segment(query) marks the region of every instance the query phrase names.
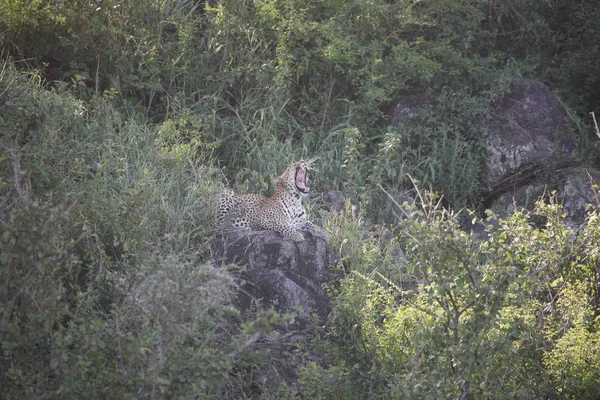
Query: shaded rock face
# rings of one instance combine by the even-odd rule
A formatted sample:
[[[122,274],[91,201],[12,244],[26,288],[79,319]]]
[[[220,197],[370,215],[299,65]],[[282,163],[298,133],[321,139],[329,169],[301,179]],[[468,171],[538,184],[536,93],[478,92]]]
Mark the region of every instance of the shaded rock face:
[[[345,210],[346,197],[345,197],[344,193],[338,190],[330,190],[323,195],[323,206],[327,211],[340,213],[338,212]]]
[[[582,223],[587,215],[586,208],[587,204],[599,205],[599,195],[592,185],[600,185],[600,170],[581,167],[570,167],[557,170],[553,182],[549,184],[537,180],[504,193],[495,200],[492,206],[493,210],[502,214],[510,213],[520,208],[531,208],[540,197],[547,197],[552,190],[557,190],[557,200],[563,207],[567,222],[578,224]]]
[[[416,94],[414,95],[409,95],[401,99],[396,105],[392,114],[391,115],[389,125],[394,126],[399,126],[408,123],[417,116],[418,111],[424,107],[429,105],[434,106],[438,104],[438,101],[435,97],[428,94]]]
[[[600,196],[597,189],[593,189],[593,185],[600,185],[600,170],[580,167],[578,168],[570,168],[561,173],[562,179],[561,192],[559,192],[560,199],[568,218],[575,222],[579,223],[583,221],[587,215],[586,208],[588,204],[600,206]]]
[[[542,163],[550,157],[563,158],[571,156],[575,148],[575,141],[569,125],[566,111],[547,86],[536,80],[524,79],[515,85],[511,91],[504,96],[497,108],[490,124],[487,141],[488,159],[487,164],[489,181],[492,186],[507,175],[529,164],[535,164]]]
[[[339,262],[330,245],[323,239],[305,233],[305,240],[299,243],[287,239],[272,231],[256,231],[250,232],[234,231],[220,234],[212,242],[213,260],[219,264],[236,264],[244,267],[241,278],[239,300],[243,308],[249,308],[255,300],[268,309],[271,305],[280,312],[295,312],[298,306],[302,307],[305,316],[315,312],[320,318],[326,318],[330,311],[330,301],[321,286],[330,280],[331,276],[330,268]]]
[[[414,189],[411,190],[393,191],[387,194],[387,199],[381,211],[381,218],[387,223],[395,224],[399,221],[405,218],[410,213],[406,206],[410,207],[415,201],[415,196]]]

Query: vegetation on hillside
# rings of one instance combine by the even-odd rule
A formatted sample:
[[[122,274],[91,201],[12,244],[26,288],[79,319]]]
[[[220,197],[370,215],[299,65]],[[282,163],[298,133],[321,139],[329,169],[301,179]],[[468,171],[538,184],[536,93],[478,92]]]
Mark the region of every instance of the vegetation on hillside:
[[[453,211],[466,207],[478,210],[486,187],[484,143],[486,124],[494,105],[516,80],[529,75],[550,84],[567,106],[581,143],[588,143],[588,111],[600,112],[600,10],[593,1],[477,0],[247,0],[195,1],[187,0],[3,0],[0,7],[0,391],[5,398],[324,398],[522,398],[595,399],[600,389],[599,263],[600,223],[596,204],[582,227],[565,226],[560,205],[550,203],[507,216],[484,242],[460,230],[460,223],[482,215]],[[270,179],[297,158],[317,158],[314,190],[341,189],[353,200],[342,214],[321,214],[321,222],[342,258],[337,279],[329,289],[334,305],[329,321],[315,330],[303,351],[322,354],[318,364],[309,356],[301,366],[298,387],[267,385],[261,378],[265,369],[278,369],[253,341],[294,317],[269,311],[240,312],[233,305],[236,269],[211,265],[207,248],[214,230],[211,209],[225,184],[241,191],[268,192]],[[444,204],[422,189],[415,205],[403,209],[399,226],[379,226],[386,191],[414,184],[444,194]],[[414,124],[389,127],[389,115],[397,99],[424,92],[437,98],[437,107],[423,109]],[[582,156],[590,163],[598,162],[597,146],[586,145]]]

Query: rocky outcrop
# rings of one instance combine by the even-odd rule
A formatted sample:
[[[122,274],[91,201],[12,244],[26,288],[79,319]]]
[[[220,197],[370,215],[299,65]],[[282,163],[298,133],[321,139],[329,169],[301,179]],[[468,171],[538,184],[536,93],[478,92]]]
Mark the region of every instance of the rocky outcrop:
[[[523,79],[512,87],[499,103],[489,126],[487,141],[488,158],[487,163],[490,191],[485,202],[488,206],[501,215],[505,215],[519,208],[531,209],[539,198],[548,198],[551,192],[556,191],[556,200],[563,205],[567,223],[581,223],[585,218],[587,204],[598,204],[597,192],[592,185],[600,183],[600,171],[596,169],[576,166],[575,159],[576,142],[570,127],[566,110],[548,87],[541,82],[529,79]]]
[[[587,204],[598,204],[598,190],[592,186],[600,183],[600,169],[578,166],[576,152],[577,142],[570,126],[568,113],[559,100],[544,83],[531,79],[522,79],[514,84],[498,103],[491,114],[485,142],[487,153],[486,167],[487,189],[482,200],[483,205],[503,215],[512,212],[517,207],[531,208],[540,197],[547,197],[552,191],[557,190],[557,200],[563,205],[568,223],[581,223],[585,218]],[[396,126],[418,123],[418,117],[425,109],[439,106],[439,101],[428,93],[405,96],[397,102],[390,116],[389,125]],[[383,220],[392,223],[401,217],[404,194],[402,186],[395,192],[391,192],[381,214]],[[410,203],[410,198],[405,199]]]
[[[427,106],[434,106],[438,104],[438,100],[434,96],[427,94],[415,94],[403,97],[395,106],[390,118],[389,125],[396,126],[404,125],[410,123],[418,114],[418,112]]]
[[[530,209],[538,199],[548,197],[552,191],[556,191],[556,201],[563,206],[567,223],[581,224],[586,216],[586,208],[588,204],[600,205],[599,192],[592,186],[600,184],[600,170],[582,167],[568,167],[557,169],[551,178],[539,177],[526,184],[518,186],[506,191],[495,199],[492,205],[494,211],[502,215],[510,213],[517,208],[525,208]]]
[[[339,213],[341,211],[345,210],[346,200],[344,193],[338,190],[330,190],[324,194],[322,199],[323,207],[326,211],[333,212]]]
[[[279,312],[295,312],[299,306],[302,310],[301,317],[315,312],[320,318],[326,318],[330,310],[330,302],[322,287],[331,277],[331,269],[338,260],[330,245],[322,238],[305,233],[305,240],[298,243],[282,237],[273,231],[256,231],[250,232],[235,231],[219,234],[212,243],[213,259],[216,264],[236,264],[242,266],[239,297],[240,306],[248,309],[254,302],[266,307],[274,306]]]
[[[534,164],[539,165],[547,163],[549,159],[561,160],[572,156],[575,148],[575,141],[568,122],[568,117],[565,109],[547,86],[536,80],[524,79],[513,86],[512,90],[504,96],[495,110],[494,114],[489,126],[487,141],[488,161],[487,159],[488,179],[492,188],[500,181],[523,168]]]
[[[415,201],[415,192],[413,188],[412,190],[397,190],[389,192],[386,192],[387,198],[381,211],[381,217],[384,222],[392,224],[396,224],[400,220],[405,218],[409,213],[409,208]]]

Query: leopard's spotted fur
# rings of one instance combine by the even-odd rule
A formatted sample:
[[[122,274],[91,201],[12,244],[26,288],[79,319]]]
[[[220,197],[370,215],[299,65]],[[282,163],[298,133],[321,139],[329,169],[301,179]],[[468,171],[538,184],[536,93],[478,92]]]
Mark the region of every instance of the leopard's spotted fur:
[[[282,175],[273,179],[276,189],[272,197],[268,198],[255,194],[239,195],[229,194],[221,198],[218,205],[218,218],[222,226],[229,219],[233,228],[248,228],[254,230],[273,230],[285,237],[301,243],[305,238],[300,231],[313,231],[313,225],[307,218],[307,214],[301,202],[302,197],[306,196],[311,188],[306,187],[307,179],[308,163],[302,160],[289,166]]]

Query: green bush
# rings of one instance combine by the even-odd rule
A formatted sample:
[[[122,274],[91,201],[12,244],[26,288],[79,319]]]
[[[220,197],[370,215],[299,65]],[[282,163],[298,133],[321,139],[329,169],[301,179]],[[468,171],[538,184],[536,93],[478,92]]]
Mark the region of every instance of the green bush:
[[[53,331],[72,317],[86,302],[85,267],[74,253],[75,240],[66,240],[60,233],[68,213],[64,208],[31,203],[2,214],[1,251],[2,286],[0,308],[1,312],[2,354],[3,371],[1,376],[4,395],[11,399],[23,396],[40,396],[50,387],[59,388],[52,384],[52,368],[55,357],[52,339]]]
[[[598,57],[593,38],[598,29],[595,8],[588,2],[554,1],[543,7],[536,2],[432,1],[348,1],[322,0],[300,1],[222,1],[211,5],[184,1],[152,2],[86,1],[68,5],[57,1],[41,3],[10,0],[0,7],[3,48],[15,57],[25,59],[45,71],[47,78],[78,82],[84,97],[113,90],[123,98],[123,107],[141,109],[159,123],[189,112],[197,114],[202,140],[214,142],[216,153],[233,185],[257,191],[257,183],[282,169],[293,158],[323,158],[323,186],[340,188],[364,200],[379,184],[395,189],[404,185],[407,172],[426,187],[441,191],[454,208],[479,206],[481,192],[485,192],[483,139],[486,118],[491,114],[493,103],[521,73],[535,74],[558,85],[581,116],[592,109],[596,82],[591,73]],[[395,101],[406,95],[427,92],[440,99],[436,113],[424,113],[416,126],[387,130],[387,122]],[[368,196],[374,201],[382,202],[381,196]]]
[[[560,208],[553,204],[506,217],[484,243],[459,229],[471,215],[451,211],[480,205],[485,186],[485,127],[497,101],[522,74],[543,80],[560,93],[581,136],[582,157],[598,157],[587,135],[587,112],[598,108],[598,9],[593,1],[406,1],[272,0],[200,2],[183,0],[147,1],[94,0],[73,2],[8,0],[0,3],[0,206],[1,252],[0,334],[2,338],[0,384],[6,398],[153,397],[244,398],[281,394],[280,398],[593,398],[598,391],[598,215],[594,209],[581,229],[565,227]],[[238,191],[269,192],[271,178],[300,157],[311,160],[313,193],[337,188],[359,202],[337,215],[322,215],[323,225],[342,260],[329,290],[334,305],[330,320],[305,350],[326,353],[324,358],[310,358],[299,370],[299,385],[272,392],[259,377],[269,358],[248,344],[286,320],[273,311],[240,316],[229,301],[234,287],[229,272],[206,265],[213,228],[212,209],[225,179]],[[402,190],[415,184],[443,193],[445,210],[439,200],[421,199],[395,226],[375,225],[388,198],[381,189]],[[394,104],[411,94],[428,94],[438,102],[419,111],[409,123],[388,127]]]
[[[170,115],[172,106],[177,109],[181,98],[198,91],[207,81],[202,78],[216,65],[211,60],[210,54],[205,53],[207,46],[204,30],[207,24],[204,6],[198,3],[175,0],[163,2],[105,0],[68,3],[56,0],[38,1],[8,0],[0,4],[0,40],[3,50],[20,62],[43,71],[46,80],[74,83],[92,90],[83,90],[85,97],[91,92],[98,94],[115,89],[124,99],[128,108],[134,107],[145,110],[150,116],[162,120]]]
[[[558,392],[564,397],[573,399],[594,398],[600,388],[600,372],[597,367],[600,366],[600,333],[598,325],[598,317],[594,315],[594,303],[588,294],[594,290],[588,286],[592,283],[584,280],[584,282],[567,282],[561,287],[560,294],[554,306],[552,316],[549,320],[544,333],[552,345],[552,349],[544,354],[544,364]]]
[[[37,76],[20,74],[7,62],[0,74],[2,118],[0,122],[1,170],[0,259],[0,325],[2,370],[0,380],[4,397],[11,399],[91,396],[97,398],[237,397],[247,392],[247,382],[231,372],[253,367],[249,362],[262,363],[262,357],[248,346],[277,324],[285,326],[286,320],[273,311],[242,317],[233,306],[235,284],[231,272],[207,263],[208,246],[213,230],[213,209],[221,184],[221,172],[212,166],[210,144],[202,141],[199,121],[192,113],[183,113],[154,126],[142,114],[122,114],[112,93],[86,101],[75,98],[65,86],[46,91]]]
[[[318,170],[324,178],[319,185],[341,189],[352,196],[382,204],[385,200],[375,189],[382,185],[395,189],[407,184],[406,176],[410,174],[424,185],[441,191],[453,207],[478,206],[481,194],[485,189],[485,124],[491,114],[493,105],[527,66],[517,62],[501,68],[494,52],[489,51],[495,36],[481,25],[486,16],[483,2],[406,2],[266,1],[247,3],[221,2],[215,22],[216,35],[211,38],[219,56],[228,61],[219,74],[221,82],[229,82],[223,101],[207,103],[217,105],[199,113],[213,115],[213,131],[220,143],[218,156],[233,171],[263,170],[269,165],[268,172],[253,177],[253,181],[263,180],[286,164],[266,148],[294,154],[295,158],[311,156],[324,161]],[[439,106],[422,112],[413,124],[390,129],[387,125],[395,102],[407,94],[429,93],[438,99]],[[240,175],[227,173],[231,180],[245,182],[250,176],[245,172]]]
[[[495,42],[499,54],[503,54],[503,58],[528,59],[537,65],[537,75],[559,89],[563,97],[583,116],[592,111],[599,112],[597,99],[599,87],[598,61],[600,56],[598,42],[592,38],[596,36],[599,28],[599,11],[593,1],[552,0],[544,4],[536,1],[522,0],[517,2],[502,0],[490,3],[489,15],[486,21],[497,34]]]
[[[332,365],[345,371],[347,379],[337,383],[340,392],[346,383],[363,396],[368,393],[388,398],[496,398],[500,396],[535,398],[593,398],[597,390],[597,320],[592,312],[597,306],[597,252],[595,246],[588,246],[599,232],[596,212],[592,213],[581,231],[576,233],[564,223],[560,205],[539,203],[533,212],[518,212],[498,222],[499,228],[488,227],[489,240],[483,242],[460,229],[457,216],[442,209],[439,202],[424,198],[424,203],[409,207],[410,213],[396,229],[397,240],[388,240],[366,252],[373,234],[357,216],[346,214],[346,218],[334,217],[332,243],[341,253],[345,272],[336,289],[333,310],[327,332]],[[405,256],[386,264],[386,246],[403,248]],[[534,220],[544,221],[538,228],[532,224]]]

